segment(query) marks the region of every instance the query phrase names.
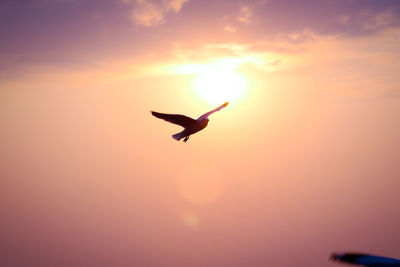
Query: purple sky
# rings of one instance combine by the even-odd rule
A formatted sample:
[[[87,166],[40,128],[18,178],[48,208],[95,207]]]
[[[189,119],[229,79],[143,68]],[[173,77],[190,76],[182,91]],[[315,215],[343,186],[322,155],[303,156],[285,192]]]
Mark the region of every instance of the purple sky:
[[[131,13],[138,6],[133,3],[125,4],[121,1],[86,0],[78,1],[58,0],[18,1],[4,0],[0,5],[0,33],[2,41],[0,45],[0,58],[5,69],[30,64],[80,64],[118,57],[135,56],[150,53],[149,50],[163,54],[170,49],[174,43],[191,44],[230,42],[251,42],[274,38],[278,35],[301,31],[308,29],[319,34],[335,34],[348,37],[371,34],[382,29],[400,24],[400,4],[395,0],[391,0],[307,1],[270,0],[266,1],[188,1],[183,3],[182,8],[178,13],[170,12],[166,13],[162,24],[147,28],[132,22]],[[253,23],[249,24],[237,22],[238,11],[243,4],[250,7]],[[223,30],[224,23],[242,30],[234,36]],[[391,16],[386,18],[380,23],[375,21],[376,16],[389,11]]]

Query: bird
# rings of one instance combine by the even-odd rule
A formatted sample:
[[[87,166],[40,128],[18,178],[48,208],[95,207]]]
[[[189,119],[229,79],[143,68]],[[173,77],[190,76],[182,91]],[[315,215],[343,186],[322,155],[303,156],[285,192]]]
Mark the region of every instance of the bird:
[[[369,267],[400,267],[400,260],[397,259],[380,256],[373,255],[364,253],[356,253],[346,252],[344,253],[335,253],[331,254],[330,259],[333,261],[337,261],[350,264]]]
[[[183,138],[186,143],[191,135],[200,131],[207,127],[209,121],[208,117],[212,114],[222,109],[227,106],[229,102],[225,102],[225,103],[218,107],[204,114],[197,119],[192,118],[184,115],[176,114],[168,114],[151,111],[151,114],[156,117],[177,125],[184,127],[184,130],[176,134],[172,135],[173,139],[179,141]]]

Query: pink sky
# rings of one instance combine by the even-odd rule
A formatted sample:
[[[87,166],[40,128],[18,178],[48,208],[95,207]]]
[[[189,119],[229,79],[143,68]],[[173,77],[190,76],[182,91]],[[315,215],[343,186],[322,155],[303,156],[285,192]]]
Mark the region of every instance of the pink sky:
[[[399,205],[400,137],[400,3],[396,1],[276,1],[125,0],[119,1],[38,0],[26,2],[5,1],[0,4],[1,43],[0,48],[0,246],[1,266],[244,266],[305,266],[326,267],[339,265],[328,260],[331,253],[338,251],[356,251],[400,258]],[[149,110],[197,117],[215,107],[213,90],[204,98],[195,90],[196,80],[202,73],[222,67],[241,75],[246,81],[245,92],[224,109],[212,115],[208,127],[190,138],[187,143],[177,142],[170,137],[181,128],[152,117]],[[219,84],[233,86],[223,79]]]

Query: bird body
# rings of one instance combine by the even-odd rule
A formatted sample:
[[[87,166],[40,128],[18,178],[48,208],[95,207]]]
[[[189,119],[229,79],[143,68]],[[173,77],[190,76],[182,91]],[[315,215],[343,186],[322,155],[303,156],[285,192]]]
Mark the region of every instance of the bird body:
[[[192,127],[185,128],[182,132],[172,135],[173,138],[178,141],[183,138],[185,138],[184,141],[186,142],[189,137],[191,135],[200,131],[206,127],[207,127],[209,120],[207,119],[202,119],[202,120],[195,124],[194,123]],[[186,141],[185,140],[186,138]]]
[[[187,116],[178,114],[168,114],[151,111],[152,115],[156,117],[181,126],[184,127],[183,131],[176,134],[172,135],[173,138],[178,141],[184,138],[184,143],[188,140],[191,135],[200,131],[207,127],[209,121],[208,116],[215,112],[220,110],[228,105],[227,101],[226,103],[211,111],[204,114],[197,119],[196,120]]]
[[[331,260],[351,264],[362,266],[371,267],[400,267],[400,260],[392,258],[385,257],[373,255],[362,253],[335,253],[331,255]]]

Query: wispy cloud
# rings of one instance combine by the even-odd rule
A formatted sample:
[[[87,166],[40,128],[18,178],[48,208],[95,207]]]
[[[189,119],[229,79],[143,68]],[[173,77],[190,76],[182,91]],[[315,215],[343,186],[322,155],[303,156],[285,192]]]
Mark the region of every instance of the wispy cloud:
[[[133,4],[131,12],[131,18],[134,24],[141,26],[147,27],[151,27],[159,25],[165,23],[165,17],[170,13],[176,13],[180,11],[183,5],[187,0],[166,0],[159,2],[148,0],[136,0]],[[131,0],[121,0],[126,4],[131,4]]]
[[[349,24],[351,20],[351,16],[349,15],[342,15],[344,16],[340,16],[334,20],[340,24],[345,25],[349,25]]]
[[[184,2],[189,1],[187,0],[169,0],[171,1],[166,1],[167,12],[168,11],[170,11],[175,12],[175,13],[180,11]]]
[[[382,31],[389,28],[398,27],[400,24],[399,16],[396,14],[396,10],[390,8],[383,11],[377,12],[377,11],[365,9],[357,13],[341,15],[334,19],[334,21],[344,27],[340,29],[345,33],[347,32],[352,33],[356,33],[361,34],[377,32]]]
[[[369,30],[374,30],[384,28],[391,25],[395,24],[395,23],[397,19],[395,15],[392,10],[386,10],[388,11],[381,12],[371,17],[370,18],[370,19],[366,21],[364,25],[364,29]]]
[[[240,22],[248,24],[250,23],[250,20],[252,16],[252,14],[251,10],[249,6],[242,6],[240,10],[239,16],[238,16],[237,20]]]
[[[229,25],[226,25],[224,28],[225,31],[230,32],[235,32],[238,30],[236,28]]]

